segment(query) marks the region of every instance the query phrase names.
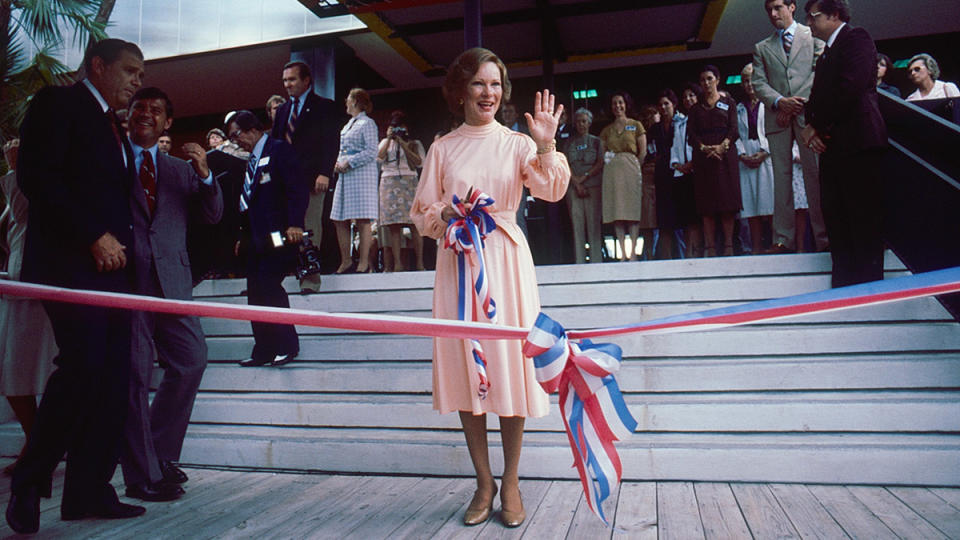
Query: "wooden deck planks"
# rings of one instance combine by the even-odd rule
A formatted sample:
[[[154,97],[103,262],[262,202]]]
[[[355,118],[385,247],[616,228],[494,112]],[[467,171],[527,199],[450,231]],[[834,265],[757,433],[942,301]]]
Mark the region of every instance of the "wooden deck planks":
[[[734,494],[729,485],[724,483],[701,483],[694,483],[694,488],[706,539],[751,539],[751,534]]]
[[[920,514],[934,526],[949,538],[960,538],[960,511],[949,503],[926,488],[916,488],[896,487],[888,488],[890,492],[916,512]]]
[[[586,497],[581,496],[579,506],[572,521],[566,537],[568,540],[611,538],[612,532],[609,527],[603,524],[589,507]],[[603,505],[604,514],[609,524],[613,523],[617,508],[620,491],[612,491]]]
[[[294,495],[265,503],[261,512],[245,519],[223,533],[224,538],[263,538],[273,535],[276,530],[285,524],[316,516],[318,509],[326,508],[329,501],[342,495],[347,496],[362,485],[366,478],[349,476],[317,476],[314,484],[307,487],[305,491],[298,492]]]
[[[774,495],[766,484],[733,484],[731,488],[734,494],[752,535],[757,538],[801,538]]]
[[[580,482],[554,481],[549,486],[535,513],[528,515],[526,537],[531,538],[550,538],[557,539],[566,537],[582,496],[582,490]]]
[[[846,534],[840,526],[820,503],[804,484],[770,484],[771,491],[801,538],[808,539],[828,539],[847,538]]]
[[[613,538],[628,538],[634,540],[657,540],[658,536],[657,507],[657,491],[656,484],[652,482],[625,482],[620,485],[620,494],[614,524]]]
[[[856,497],[889,528],[898,536],[902,538],[947,539],[943,534],[909,507],[886,490],[868,487],[852,486],[847,489]]]
[[[818,499],[824,507],[851,538],[868,538],[876,540],[897,538],[895,534],[855,496],[844,486],[810,485],[810,490]]]
[[[444,489],[426,495],[420,508],[410,514],[404,522],[390,533],[390,537],[427,540],[433,538],[438,530],[450,520],[458,518],[456,512],[468,505],[477,484],[473,479],[453,479],[451,483]]]
[[[659,537],[664,540],[692,540],[705,537],[705,532],[701,519],[693,484],[688,482],[678,482],[674,483],[657,483],[657,510]]]
[[[519,529],[507,529],[499,522],[499,498],[495,502],[495,515],[481,526],[465,528],[460,521],[476,485],[472,478],[456,478],[324,475],[204,469],[188,469],[187,495],[171,503],[143,503],[148,509],[146,516],[128,520],[87,520],[65,523],[58,518],[64,471],[61,466],[55,473],[54,498],[42,502],[41,531],[35,538],[99,538],[103,539],[148,538],[362,538],[366,539],[499,538],[628,538],[640,540],[714,538],[960,538],[960,489],[782,484],[746,484],[670,482],[625,482],[604,507],[614,527],[606,529],[586,506],[579,481],[525,480],[521,482],[528,519]],[[0,495],[9,494],[9,479],[0,481]],[[122,497],[123,483],[119,471],[113,481]],[[0,528],[0,538],[12,533],[4,523]]]

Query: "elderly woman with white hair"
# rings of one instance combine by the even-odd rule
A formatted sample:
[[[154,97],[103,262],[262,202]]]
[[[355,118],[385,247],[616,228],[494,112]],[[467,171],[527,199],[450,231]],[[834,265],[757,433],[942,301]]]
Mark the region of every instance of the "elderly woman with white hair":
[[[909,101],[960,97],[960,90],[955,83],[939,81],[940,71],[939,65],[933,57],[925,53],[920,53],[911,58],[908,64],[908,78],[918,88],[905,99]]]
[[[589,244],[590,263],[602,263],[602,236],[601,232],[602,220],[601,194],[602,190],[603,147],[600,139],[588,132],[593,120],[593,113],[585,108],[579,108],[574,114],[574,133],[567,141],[565,151],[572,174],[566,196],[566,201],[571,217],[576,260],[578,264],[586,262],[587,251],[585,247]]]

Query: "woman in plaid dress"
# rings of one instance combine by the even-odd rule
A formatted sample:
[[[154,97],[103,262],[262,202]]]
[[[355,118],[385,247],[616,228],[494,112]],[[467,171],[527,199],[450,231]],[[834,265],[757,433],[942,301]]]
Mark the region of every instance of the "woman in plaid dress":
[[[378,171],[376,161],[379,140],[377,124],[365,114],[373,108],[368,92],[358,88],[353,88],[346,99],[346,111],[352,117],[341,131],[340,150],[335,169],[339,176],[334,195],[331,212],[331,220],[335,223],[342,262],[336,273],[341,274],[350,272],[352,268],[351,250],[352,240],[350,228],[351,220],[355,222],[360,232],[359,260],[355,271],[363,273],[370,270],[369,255],[372,242],[371,221],[378,218]]]

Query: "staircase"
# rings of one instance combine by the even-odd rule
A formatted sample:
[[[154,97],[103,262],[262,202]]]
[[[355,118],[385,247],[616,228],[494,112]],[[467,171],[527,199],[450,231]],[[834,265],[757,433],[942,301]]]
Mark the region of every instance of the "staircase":
[[[616,337],[625,354],[619,382],[639,426],[632,439],[618,444],[626,479],[869,484],[960,485],[960,327],[935,299],[929,298],[709,332]],[[429,475],[472,475],[472,469],[456,414],[438,415],[431,407],[431,339],[300,327],[301,353],[296,362],[280,368],[240,368],[236,364],[252,347],[249,323],[205,319],[210,358],[182,457],[183,463],[256,468]],[[824,253],[629,263],[537,267],[544,312],[571,329],[618,325],[746,302],[828,289],[830,258]],[[301,296],[292,277],[286,283],[293,308],[430,317],[433,272],[325,276],[321,295]],[[520,473],[534,478],[575,478],[554,395],[551,415],[528,421]],[[244,304],[242,280],[203,282],[194,292],[199,300]],[[19,449],[18,426],[8,423],[0,431],[0,448],[8,455]],[[496,471],[501,460],[496,418],[490,418],[492,457]],[[888,251],[886,277],[906,275],[904,266]]]

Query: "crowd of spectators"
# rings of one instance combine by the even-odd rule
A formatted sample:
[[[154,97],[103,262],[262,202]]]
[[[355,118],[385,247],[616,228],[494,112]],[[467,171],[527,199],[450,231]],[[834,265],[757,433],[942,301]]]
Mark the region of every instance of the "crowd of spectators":
[[[740,85],[725,87],[727,75],[710,64],[677,89],[663,89],[654,101],[637,106],[627,91],[613,90],[603,101],[603,110],[581,107],[561,117],[557,138],[558,149],[566,154],[573,172],[565,202],[570,226],[550,231],[550,238],[530,238],[531,243],[561,240],[571,244],[576,263],[795,252],[829,249],[817,220],[809,237],[811,217],[801,156],[808,150],[791,138],[787,149],[788,216],[779,218],[790,222],[796,239],[785,243],[777,232],[774,217],[774,155],[765,133],[779,112],[766,105],[756,91],[751,63],[740,72]],[[424,269],[432,264],[424,261],[424,241],[407,215],[427,147],[413,135],[403,110],[374,116],[372,99],[362,89],[353,89],[345,102],[349,119],[340,132],[340,154],[330,185],[335,211],[328,206],[324,219],[332,219],[337,230],[337,251],[327,245],[321,256],[339,261],[336,273]],[[940,66],[929,54],[917,54],[907,64],[908,79],[916,88],[906,100],[935,99],[960,95],[955,84],[939,80]],[[230,141],[218,127],[207,132],[207,147],[244,160],[248,154]],[[888,82],[895,67],[887,55],[877,54],[877,87],[899,97],[901,89]],[[515,103],[504,102],[497,119],[513,131],[526,132],[522,114]],[[288,98],[273,94],[266,102],[264,110],[271,124]],[[525,192],[516,220],[526,235],[531,199]]]

